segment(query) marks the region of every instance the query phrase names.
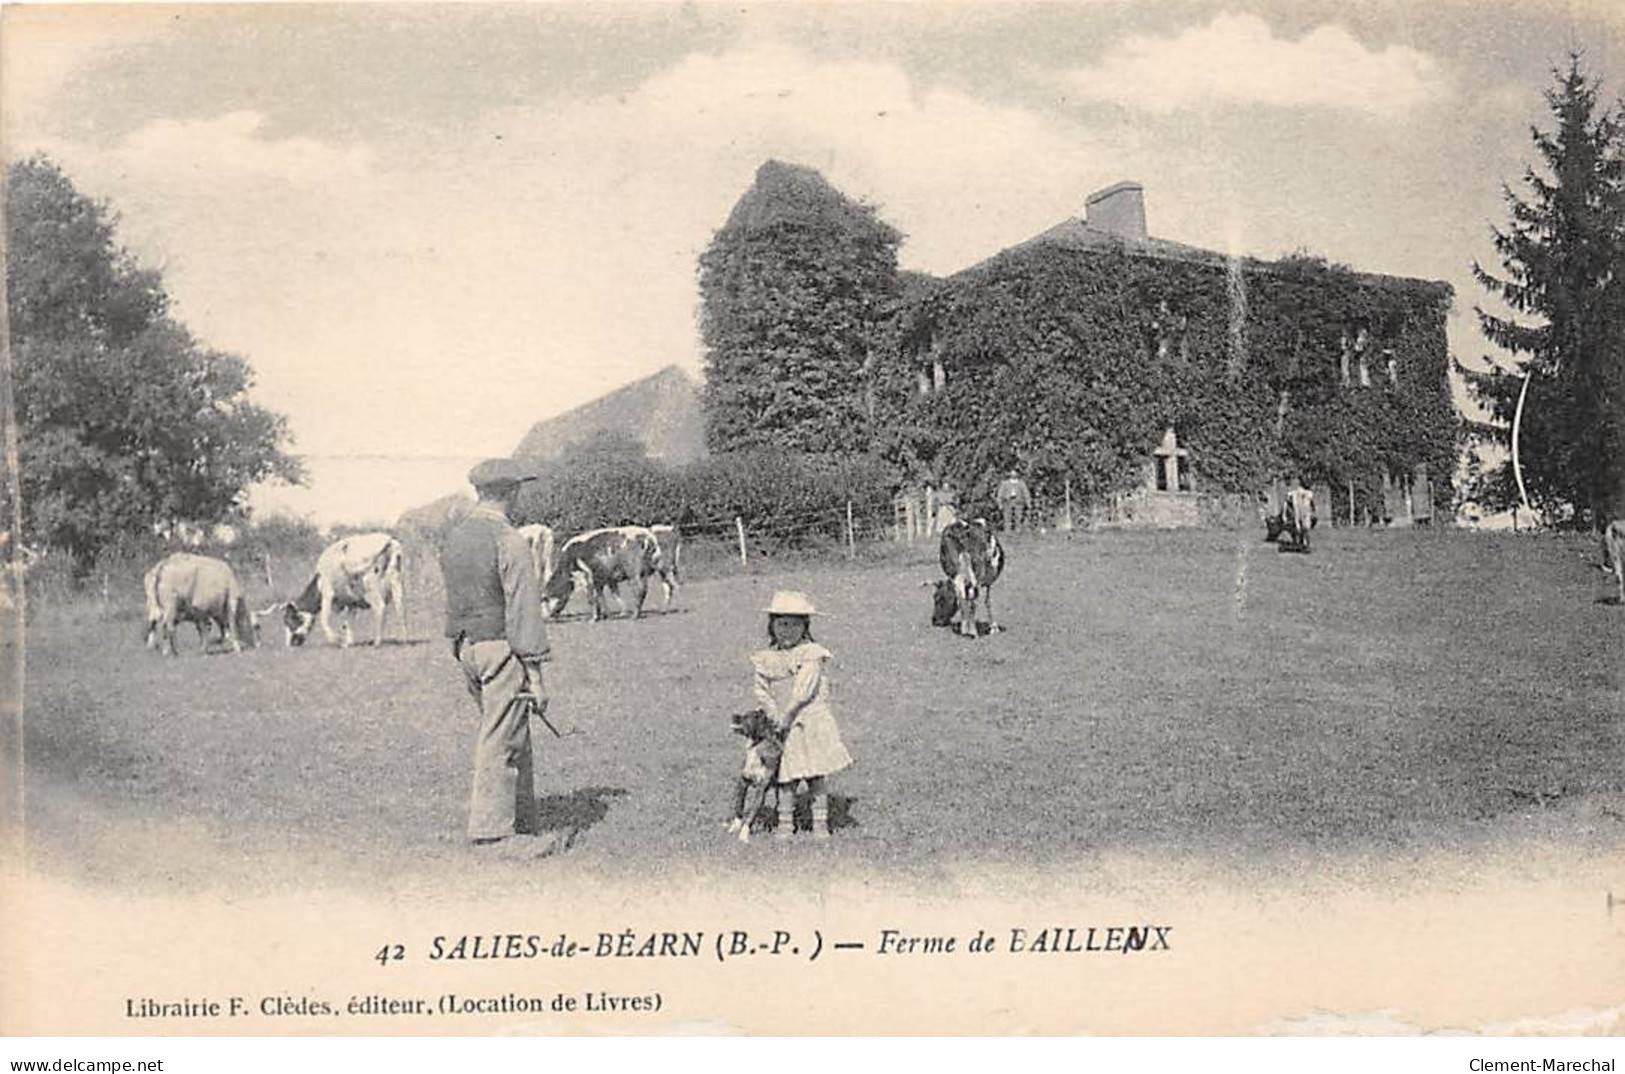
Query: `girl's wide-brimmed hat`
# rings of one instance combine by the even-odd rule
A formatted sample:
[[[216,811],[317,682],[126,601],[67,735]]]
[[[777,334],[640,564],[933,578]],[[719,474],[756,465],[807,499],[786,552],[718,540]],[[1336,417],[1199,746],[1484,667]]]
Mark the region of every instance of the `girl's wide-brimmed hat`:
[[[775,591],[768,606],[763,610],[770,615],[790,615],[811,617],[819,614],[810,598],[805,593],[798,591],[781,590]]]

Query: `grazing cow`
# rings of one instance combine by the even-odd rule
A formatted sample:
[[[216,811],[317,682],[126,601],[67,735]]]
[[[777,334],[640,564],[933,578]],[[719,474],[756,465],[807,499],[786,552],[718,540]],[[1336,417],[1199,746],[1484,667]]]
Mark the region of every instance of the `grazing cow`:
[[[551,579],[554,565],[555,537],[554,531],[549,527],[539,523],[519,527],[519,532],[525,539],[530,548],[533,561],[540,584],[544,591]]]
[[[1608,523],[1603,532],[1603,545],[1604,563],[1601,568],[1614,576],[1618,589],[1618,603],[1625,606],[1625,519],[1614,519]]]
[[[650,533],[655,537],[659,553],[656,569],[663,588],[663,609],[669,609],[680,580],[680,558],[682,547],[681,532],[672,524],[658,524],[649,527]]]
[[[220,627],[221,637],[236,652],[257,644],[259,627],[257,617],[245,604],[242,586],[231,567],[222,560],[190,553],[175,553],[165,558],[149,570],[144,578],[147,618],[146,645],[177,656],[173,630],[178,622],[189,621],[196,625],[200,639],[206,646],[205,628],[210,622]]]
[[[986,612],[989,633],[1002,629],[996,623],[991,605],[991,589],[1003,570],[1004,552],[990,524],[984,518],[954,522],[941,532],[938,558],[946,579],[934,584],[932,625],[951,626],[957,615],[959,633],[964,637],[977,638],[977,609],[979,603]]]
[[[650,576],[657,571],[660,552],[658,543],[649,529],[635,525],[589,531],[571,538],[560,550],[558,562],[542,598],[543,612],[550,617],[558,615],[567,604],[578,581],[590,587],[593,595],[593,621],[604,617],[604,588],[612,587],[624,606],[628,603],[621,595],[620,585],[631,585],[632,618],[640,618]]]
[[[342,637],[334,635],[331,613],[367,609],[373,610],[375,627],[374,646],[381,645],[387,606],[395,606],[403,635],[406,629],[401,543],[386,533],[367,533],[344,538],[327,547],[317,560],[315,572],[299,597],[282,604],[286,644],[293,648],[305,643],[313,625],[319,621],[327,641],[347,647],[353,642],[348,617],[342,625]]]
[[[1310,551],[1310,532],[1316,521],[1313,493],[1300,485],[1287,492],[1283,515],[1286,534],[1295,548],[1304,552]]]

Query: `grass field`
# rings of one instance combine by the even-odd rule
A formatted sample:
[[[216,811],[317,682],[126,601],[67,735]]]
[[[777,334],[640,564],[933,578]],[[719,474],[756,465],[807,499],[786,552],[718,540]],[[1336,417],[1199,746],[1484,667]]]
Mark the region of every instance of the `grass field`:
[[[1005,633],[971,642],[929,627],[923,582],[935,576],[934,548],[896,549],[857,566],[832,561],[735,575],[723,564],[684,587],[675,612],[595,625],[572,615],[553,627],[552,719],[569,737],[538,736],[544,816],[581,834],[564,857],[527,865],[484,861],[461,840],[475,713],[439,633],[440,602],[428,568],[410,593],[413,638],[381,648],[283,650],[278,629],[253,653],[201,656],[188,629],[177,661],[142,650],[138,593],[116,593],[112,609],[41,609],[27,634],[26,801],[31,863],[55,875],[135,890],[436,887],[485,891],[551,874],[621,879],[670,868],[708,875],[755,867],[763,855],[807,861],[808,877],[845,870],[929,885],[957,864],[1073,870],[1119,850],[1316,871],[1452,848],[1472,853],[1528,822],[1585,853],[1617,851],[1625,825],[1615,805],[1625,789],[1625,609],[1610,603],[1592,543],[1560,537],[1320,530],[1312,556],[1280,554],[1250,531],[1085,534],[1016,540],[995,601]],[[741,749],[726,716],[751,702],[745,653],[763,640],[762,605],[778,586],[806,589],[829,614],[815,629],[833,653],[836,713],[857,765],[832,781],[836,835],[827,846],[736,845],[721,830]]]

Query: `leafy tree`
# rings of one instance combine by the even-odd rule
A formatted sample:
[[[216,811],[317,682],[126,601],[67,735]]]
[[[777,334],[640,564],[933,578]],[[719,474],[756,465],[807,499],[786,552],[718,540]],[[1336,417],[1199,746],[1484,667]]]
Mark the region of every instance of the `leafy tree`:
[[[84,197],[50,159],[38,156],[11,165],[6,176],[7,297],[26,537],[65,550],[83,565],[122,534],[144,533],[184,521],[203,524],[242,518],[247,487],[270,477],[300,482],[302,469],[283,449],[290,442],[286,419],[247,401],[253,371],[242,358],[207,348],[170,316],[160,273],[140,267],[116,242],[114,216],[106,205]]]
[[[877,217],[873,208],[846,199],[812,169],[771,161],[760,166],[751,189],[742,197],[699,261],[703,337],[707,348],[705,400],[708,445],[714,453],[767,446],[827,455],[861,451],[869,438],[865,389],[869,355],[889,316],[898,290],[896,251],[902,235]]]
[[[1598,107],[1598,83],[1587,77],[1576,52],[1545,94],[1554,122],[1552,130],[1532,129],[1532,138],[1545,170],[1525,168],[1526,195],[1503,188],[1510,217],[1509,227],[1492,231],[1505,274],[1498,277],[1474,262],[1476,278],[1516,313],[1508,318],[1477,309],[1482,331],[1490,341],[1510,352],[1529,384],[1520,430],[1520,460],[1531,501],[1550,517],[1572,507],[1575,523],[1590,524],[1625,505],[1615,500],[1625,485],[1625,338],[1625,174],[1625,111]],[[1524,376],[1463,371],[1471,392],[1487,409],[1493,421],[1475,426],[1476,433],[1506,443]],[[1503,504],[1514,496],[1505,470],[1484,475],[1487,492]]]

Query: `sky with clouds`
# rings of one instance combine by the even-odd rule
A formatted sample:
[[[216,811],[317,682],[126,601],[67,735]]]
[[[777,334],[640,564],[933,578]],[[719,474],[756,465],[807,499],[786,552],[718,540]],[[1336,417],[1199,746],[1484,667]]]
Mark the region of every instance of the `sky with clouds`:
[[[81,187],[118,209],[122,241],[164,272],[179,315],[208,344],[244,354],[258,371],[257,398],[290,416],[301,453],[463,456],[508,453],[532,423],[672,363],[700,371],[695,260],[766,158],[809,164],[903,231],[902,266],[946,275],[1081,212],[1087,193],[1126,177],[1144,183],[1151,234],[1209,248],[1272,257],[1301,247],[1365,270],[1445,280],[1458,289],[1454,347],[1467,359],[1483,352],[1472,326],[1471,259],[1492,259],[1487,227],[1504,219],[1499,186],[1519,179],[1552,67],[1578,46],[1610,97],[1625,91],[1625,16],[1581,3],[1077,3],[1072,5],[533,5],[6,7],[0,88],[7,159],[44,151]]]

